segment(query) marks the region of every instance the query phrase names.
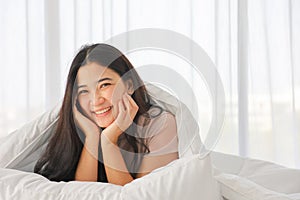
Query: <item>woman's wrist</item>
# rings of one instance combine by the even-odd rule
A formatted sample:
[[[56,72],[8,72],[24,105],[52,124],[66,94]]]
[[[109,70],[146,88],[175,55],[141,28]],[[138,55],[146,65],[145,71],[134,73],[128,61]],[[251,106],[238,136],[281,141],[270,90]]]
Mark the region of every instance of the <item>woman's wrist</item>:
[[[118,140],[119,136],[124,132],[116,126],[114,126],[107,129],[106,129],[102,132],[101,137],[101,144],[112,144],[117,145]]]
[[[95,134],[91,135],[87,135],[85,138],[85,145],[99,144],[100,134]]]
[[[89,154],[95,159],[98,159],[98,152],[99,144],[100,140],[99,142],[99,137],[94,136],[92,137],[86,137],[84,143],[84,149],[86,149]]]
[[[100,131],[96,130],[91,130],[87,131],[84,131],[85,136],[86,140],[87,138],[92,139],[97,139],[98,138],[99,140],[100,136]]]

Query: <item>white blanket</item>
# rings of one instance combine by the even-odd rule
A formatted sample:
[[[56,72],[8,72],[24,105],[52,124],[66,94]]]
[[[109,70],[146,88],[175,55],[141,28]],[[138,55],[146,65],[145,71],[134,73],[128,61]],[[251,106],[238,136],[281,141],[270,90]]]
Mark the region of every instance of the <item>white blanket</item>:
[[[300,200],[300,170],[287,168],[270,162],[248,158],[243,158],[236,156],[213,152],[211,155],[212,161],[217,169],[215,177],[220,184],[222,194],[226,199],[233,200]]]
[[[156,170],[148,175],[134,181],[122,187],[107,183],[93,183],[73,181],[71,182],[52,182],[41,176],[33,173],[33,168],[42,151],[43,151],[56,125],[58,113],[61,105],[59,104],[53,109],[5,137],[0,140],[0,199],[28,199],[32,200],[36,199],[40,200],[51,199],[107,199],[111,200],[116,199],[123,200],[128,199],[173,199],[171,200],[194,199],[219,200],[221,196],[217,183],[213,177],[210,156],[201,154],[202,144],[200,138],[198,125],[193,119],[188,109],[183,105],[178,105],[179,102],[167,93],[156,87],[148,88],[152,96],[165,108],[175,115],[178,129],[179,147],[179,159],[162,168]]]

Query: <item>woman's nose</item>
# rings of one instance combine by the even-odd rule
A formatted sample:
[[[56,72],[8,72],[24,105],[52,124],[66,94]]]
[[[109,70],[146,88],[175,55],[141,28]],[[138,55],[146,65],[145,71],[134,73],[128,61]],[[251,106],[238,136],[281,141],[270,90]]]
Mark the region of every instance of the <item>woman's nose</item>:
[[[94,105],[98,105],[104,103],[105,99],[101,94],[97,93],[95,93],[92,98],[93,99],[93,103]]]

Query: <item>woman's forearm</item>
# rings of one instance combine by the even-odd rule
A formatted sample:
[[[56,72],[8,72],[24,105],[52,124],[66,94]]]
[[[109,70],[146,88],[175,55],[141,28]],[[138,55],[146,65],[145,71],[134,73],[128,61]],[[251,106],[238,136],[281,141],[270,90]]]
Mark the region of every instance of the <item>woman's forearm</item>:
[[[99,137],[88,138],[88,136],[85,140],[85,142],[76,171],[75,178],[75,180],[82,181],[95,181],[96,183],[98,176],[98,153],[99,141]]]
[[[128,170],[119,148],[116,144],[116,141],[112,141],[107,138],[106,136],[102,136],[101,139],[101,143],[103,155],[103,159],[107,177],[109,183],[117,184],[118,185],[122,185],[122,186],[132,181],[133,179]]]

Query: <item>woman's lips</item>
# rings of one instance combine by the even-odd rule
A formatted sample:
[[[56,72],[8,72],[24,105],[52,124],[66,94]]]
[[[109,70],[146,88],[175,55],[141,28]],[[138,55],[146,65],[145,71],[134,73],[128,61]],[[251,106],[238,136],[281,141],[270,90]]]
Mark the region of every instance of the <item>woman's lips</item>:
[[[112,106],[110,106],[108,107],[94,112],[96,116],[97,117],[101,117],[105,116],[112,110]]]

